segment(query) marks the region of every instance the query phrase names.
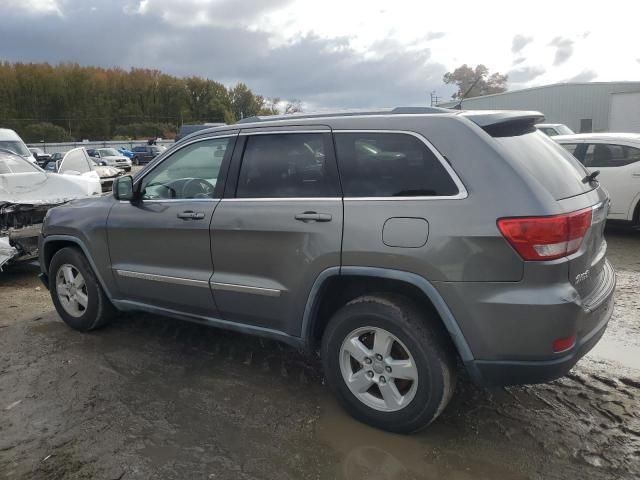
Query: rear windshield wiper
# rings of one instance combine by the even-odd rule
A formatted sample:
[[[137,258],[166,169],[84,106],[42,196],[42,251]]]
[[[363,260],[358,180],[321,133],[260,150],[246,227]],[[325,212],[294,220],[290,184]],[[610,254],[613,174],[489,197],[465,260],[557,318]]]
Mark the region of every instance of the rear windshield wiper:
[[[596,177],[600,174],[600,170],[596,170],[587,175],[582,179],[582,182],[586,184],[589,183],[596,181]]]

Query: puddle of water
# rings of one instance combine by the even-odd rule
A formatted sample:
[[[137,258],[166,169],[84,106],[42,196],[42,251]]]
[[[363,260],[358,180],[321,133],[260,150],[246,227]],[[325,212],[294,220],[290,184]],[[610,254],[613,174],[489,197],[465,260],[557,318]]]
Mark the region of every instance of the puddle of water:
[[[478,461],[463,457],[464,453],[452,454],[441,449],[443,429],[435,425],[428,427],[427,431],[412,435],[397,435],[378,430],[360,423],[348,416],[332,398],[323,396],[321,400],[322,414],[317,426],[316,432],[318,440],[332,448],[338,455],[339,460],[336,466],[336,478],[348,480],[493,480],[498,478],[502,480],[518,480],[526,478],[510,471],[501,465]],[[456,432],[446,432],[447,441],[455,438]]]
[[[604,338],[587,354],[593,358],[599,358],[616,362],[623,366],[631,369],[640,370],[640,346],[628,345],[620,342]]]

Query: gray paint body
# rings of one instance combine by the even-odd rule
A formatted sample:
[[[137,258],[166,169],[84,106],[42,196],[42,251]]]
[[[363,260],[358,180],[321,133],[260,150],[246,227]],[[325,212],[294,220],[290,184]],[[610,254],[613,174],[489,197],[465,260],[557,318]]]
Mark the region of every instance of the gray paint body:
[[[521,370],[560,365],[565,372],[600,336],[608,320],[615,280],[605,259],[606,243],[601,241],[604,222],[595,224],[580,250],[570,257],[547,262],[524,262],[498,231],[495,219],[512,216],[553,215],[608,203],[601,188],[558,202],[540,182],[525,173],[482,128],[462,115],[449,113],[426,115],[373,115],[280,120],[212,129],[191,135],[163,154],[136,176],[135,182],[186,143],[222,135],[238,135],[227,176],[227,186],[233,185],[245,135],[271,131],[314,130],[333,132],[360,130],[409,131],[426,139],[463,184],[459,195],[448,198],[426,197],[286,199],[236,199],[228,187],[219,200],[122,202],[109,195],[51,210],[42,235],[41,262],[44,274],[57,241],[70,241],[79,244],[92,263],[107,294],[119,309],[140,309],[278,339],[299,347],[309,346],[314,318],[326,280],[341,274],[399,280],[415,286],[433,303],[468,369],[478,382],[497,383],[479,370],[478,365],[493,367],[504,362]],[[577,328],[580,338],[572,353],[553,354],[550,343]],[[293,217],[308,210],[331,216],[328,222],[300,222]],[[200,221],[177,220],[176,213],[187,209],[205,213]],[[587,270],[593,273],[588,281],[575,286],[574,276]],[[399,229],[407,227],[405,240]]]

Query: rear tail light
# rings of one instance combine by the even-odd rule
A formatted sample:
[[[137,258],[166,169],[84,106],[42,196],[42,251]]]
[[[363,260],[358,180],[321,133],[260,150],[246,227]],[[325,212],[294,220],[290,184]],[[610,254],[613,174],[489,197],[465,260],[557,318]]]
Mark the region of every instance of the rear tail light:
[[[575,345],[577,336],[574,334],[569,337],[555,340],[552,344],[552,348],[554,353],[560,353],[571,349]]]
[[[525,260],[531,261],[552,260],[567,256],[579,250],[592,222],[592,208],[560,215],[539,217],[516,217],[499,219],[496,224],[505,238],[520,255]]]

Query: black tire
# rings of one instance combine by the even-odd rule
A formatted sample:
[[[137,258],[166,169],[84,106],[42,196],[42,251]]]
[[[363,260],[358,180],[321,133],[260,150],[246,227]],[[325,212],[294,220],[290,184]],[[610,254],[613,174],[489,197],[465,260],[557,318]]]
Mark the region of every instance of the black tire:
[[[140,164],[138,157],[133,157],[133,164],[137,166],[141,165]]]
[[[49,266],[49,288],[54,305],[58,313],[65,323],[72,328],[83,332],[87,332],[105,326],[117,315],[117,311],[108,299],[83,253],[76,248],[68,247],[60,250],[54,255]],[[56,279],[59,269],[66,264],[73,266],[84,278],[88,300],[86,308],[80,316],[73,316],[66,311],[59,298]]]
[[[323,335],[321,353],[325,376],[329,386],[345,409],[356,419],[378,428],[397,433],[411,433],[424,428],[436,419],[451,399],[456,383],[456,356],[448,335],[433,313],[405,297],[389,294],[362,296],[351,301],[338,310],[331,319]],[[381,328],[392,334],[404,344],[415,360],[418,381],[414,397],[408,404],[399,410],[389,412],[377,410],[364,403],[351,392],[342,375],[340,364],[340,351],[343,343],[350,333],[361,327]]]

